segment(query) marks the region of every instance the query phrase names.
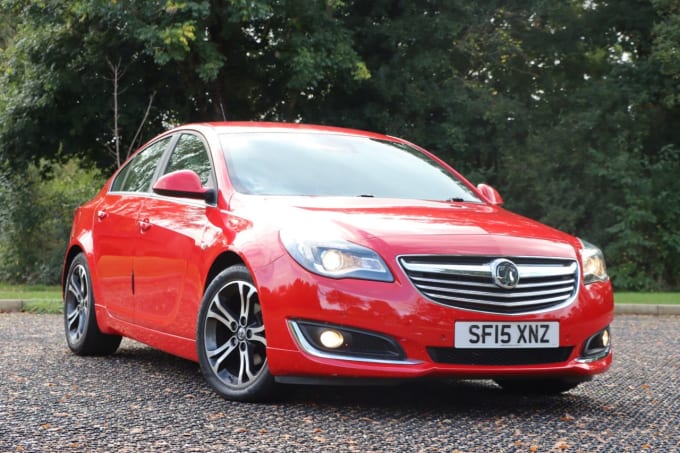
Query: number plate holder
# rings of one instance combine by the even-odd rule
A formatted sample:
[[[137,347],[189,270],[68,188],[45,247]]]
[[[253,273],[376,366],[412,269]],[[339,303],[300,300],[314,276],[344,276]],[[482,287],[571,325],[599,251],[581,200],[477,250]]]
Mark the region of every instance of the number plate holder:
[[[555,348],[559,347],[560,327],[559,322],[555,321],[533,322],[477,322],[457,321],[454,328],[454,348],[470,349]]]

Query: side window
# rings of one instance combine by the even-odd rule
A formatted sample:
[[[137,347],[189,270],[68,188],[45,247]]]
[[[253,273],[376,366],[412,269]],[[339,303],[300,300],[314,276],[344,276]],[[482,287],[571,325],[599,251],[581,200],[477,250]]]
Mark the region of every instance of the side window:
[[[111,191],[142,192],[148,192],[157,166],[158,162],[170,141],[170,136],[152,144],[143,150],[121,170],[112,184]]]
[[[118,174],[114,180],[111,186],[110,191],[114,192],[118,192],[122,190],[122,187],[124,183],[132,165],[132,161],[129,161],[122,169]]]
[[[212,168],[209,156],[203,142],[198,136],[191,134],[183,134],[180,137],[168,161],[164,174],[179,170],[192,170],[198,175],[203,185],[207,187],[214,188],[214,182]]]

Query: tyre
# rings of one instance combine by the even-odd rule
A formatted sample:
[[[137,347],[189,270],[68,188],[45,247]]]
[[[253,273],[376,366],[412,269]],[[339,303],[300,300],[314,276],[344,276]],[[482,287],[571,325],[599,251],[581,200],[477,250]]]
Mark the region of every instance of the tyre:
[[[202,301],[197,324],[197,343],[199,362],[204,377],[217,393],[230,400],[245,401],[260,401],[269,397],[274,387],[274,379],[270,372],[267,364],[265,327],[257,291],[246,267],[242,265],[235,265],[221,272],[210,284]]]
[[[75,354],[83,356],[96,355],[110,355],[116,351],[121,341],[121,336],[104,334],[99,329],[96,318],[94,296],[92,290],[92,285],[90,271],[84,254],[80,253],[74,259],[69,268],[65,282],[64,297],[64,315],[65,333],[68,346]]]
[[[570,390],[578,386],[582,381],[578,381],[556,378],[524,379],[509,379],[498,379],[494,381],[504,390],[511,393],[521,394],[546,395],[556,395]]]

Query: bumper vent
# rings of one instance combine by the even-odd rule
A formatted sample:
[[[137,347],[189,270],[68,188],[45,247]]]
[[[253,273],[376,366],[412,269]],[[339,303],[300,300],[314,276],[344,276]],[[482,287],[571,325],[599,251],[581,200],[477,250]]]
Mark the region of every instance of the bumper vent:
[[[579,269],[576,261],[571,259],[495,257],[434,256],[404,256],[399,258],[400,264],[415,287],[426,297],[436,302],[453,307],[483,312],[502,314],[522,314],[541,311],[566,305],[574,299],[578,288],[579,278]]]
[[[443,348],[429,347],[428,352],[433,361],[439,363],[469,365],[533,365],[564,362],[568,359],[573,349],[572,347],[566,347],[546,349],[463,349]]]

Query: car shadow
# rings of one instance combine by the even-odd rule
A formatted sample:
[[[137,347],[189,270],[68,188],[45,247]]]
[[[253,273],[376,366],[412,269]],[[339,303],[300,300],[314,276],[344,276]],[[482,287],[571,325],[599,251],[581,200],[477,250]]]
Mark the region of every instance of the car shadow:
[[[506,392],[489,380],[448,380],[444,379],[430,380],[405,381],[394,385],[362,385],[352,386],[280,384],[271,400],[257,405],[270,406],[303,407],[307,410],[316,408],[322,411],[333,409],[341,410],[347,408],[381,412],[387,416],[394,416],[417,413],[436,413],[440,416],[465,414],[471,417],[488,418],[489,414],[498,415],[524,413],[577,416],[582,413],[586,414],[602,406],[603,402],[583,391],[581,387],[559,395],[525,395]],[[202,378],[198,364],[145,346],[128,344],[106,360],[115,361],[117,365],[130,367],[140,370],[147,369],[156,374],[172,376],[175,385],[193,389],[207,398],[219,398]],[[581,386],[596,385],[591,383],[585,383]]]
[[[477,380],[418,380],[389,386],[286,386],[285,392],[280,392],[279,401],[289,404],[309,404],[323,406],[354,406],[368,408],[399,409],[406,407],[424,409],[441,409],[463,411],[501,411],[516,412],[523,409],[563,409],[571,406],[584,410],[588,405],[589,398],[575,390],[559,395],[524,395],[505,392],[491,381]]]
[[[129,367],[139,370],[147,369],[152,370],[156,373],[169,372],[174,378],[187,379],[192,379],[192,376],[200,372],[198,363],[179,357],[128,339],[124,339],[122,345],[113,355],[101,357],[108,361],[113,362],[120,366]]]

